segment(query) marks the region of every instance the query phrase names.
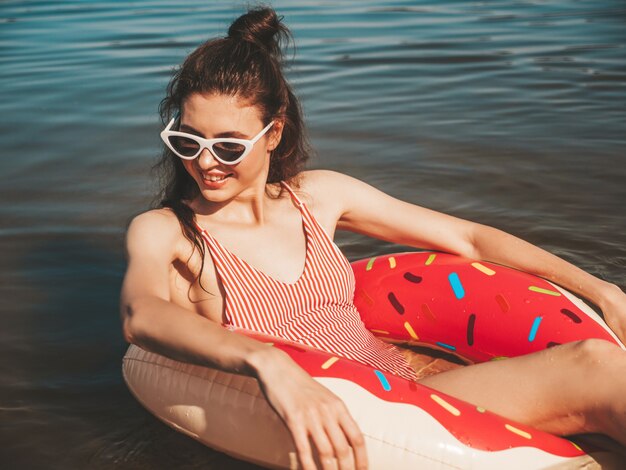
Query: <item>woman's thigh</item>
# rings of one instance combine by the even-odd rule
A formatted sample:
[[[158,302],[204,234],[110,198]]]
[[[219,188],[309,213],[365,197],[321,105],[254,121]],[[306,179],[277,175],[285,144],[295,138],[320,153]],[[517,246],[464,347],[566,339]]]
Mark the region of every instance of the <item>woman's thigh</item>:
[[[619,356],[623,367],[625,361],[624,352],[607,342],[599,340],[592,340],[565,344],[542,351],[522,356],[461,367],[421,379],[419,383],[463,400],[518,422],[531,425],[539,429],[562,435],[575,433],[596,431],[596,422],[590,422],[589,417],[600,416],[614,392],[611,387],[624,386],[607,375],[611,368],[607,368],[604,358],[610,355]],[[615,372],[619,372],[620,366],[615,364]]]

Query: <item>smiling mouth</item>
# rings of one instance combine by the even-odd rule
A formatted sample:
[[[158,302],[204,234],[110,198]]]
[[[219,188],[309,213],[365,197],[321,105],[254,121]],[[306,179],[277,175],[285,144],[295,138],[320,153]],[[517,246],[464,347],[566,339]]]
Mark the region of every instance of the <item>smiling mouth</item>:
[[[232,174],[220,175],[204,175],[203,173],[202,177],[205,181],[216,182],[222,181],[231,176],[232,176]]]

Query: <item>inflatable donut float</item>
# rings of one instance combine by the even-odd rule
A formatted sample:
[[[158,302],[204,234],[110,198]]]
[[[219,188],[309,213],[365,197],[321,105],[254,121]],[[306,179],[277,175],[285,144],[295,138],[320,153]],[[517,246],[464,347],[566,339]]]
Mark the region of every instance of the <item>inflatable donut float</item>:
[[[381,338],[392,342],[425,345],[454,354],[471,363],[503,359],[586,338],[600,338],[624,347],[594,311],[569,292],[543,279],[505,267],[442,253],[426,252],[407,252],[357,261],[352,264],[356,280],[355,303],[367,328]],[[371,469],[522,469],[555,468],[572,465],[581,468],[607,458],[607,451],[597,446],[585,445],[520,424],[422,385],[350,360],[302,345],[248,331],[236,330],[236,334],[246,334],[286,352],[314,378],[342,399],[364,434]],[[294,445],[286,426],[265,399],[256,379],[175,361],[131,345],[123,361],[123,374],[130,391],[151,412],[165,423],[215,449],[240,459],[271,468],[296,468],[298,464]]]

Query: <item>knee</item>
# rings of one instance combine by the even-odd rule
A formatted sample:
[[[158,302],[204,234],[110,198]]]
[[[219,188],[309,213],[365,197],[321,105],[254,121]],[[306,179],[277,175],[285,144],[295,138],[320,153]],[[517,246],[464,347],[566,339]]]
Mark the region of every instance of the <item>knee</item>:
[[[612,359],[614,359],[616,354],[619,354],[617,346],[605,340],[592,338],[579,341],[572,343],[571,354],[574,361],[580,365],[587,366],[597,369],[610,364]]]

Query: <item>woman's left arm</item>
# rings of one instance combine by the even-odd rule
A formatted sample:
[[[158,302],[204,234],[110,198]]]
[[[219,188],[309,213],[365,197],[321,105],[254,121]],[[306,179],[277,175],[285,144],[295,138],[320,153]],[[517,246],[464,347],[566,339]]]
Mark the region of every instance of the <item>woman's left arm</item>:
[[[590,300],[601,308],[607,323],[623,342],[626,342],[626,294],[617,286],[596,277],[568,262],[542,249],[519,238],[492,227],[474,223],[471,232],[471,238],[476,258],[512,267],[542,277],[559,285]]]
[[[626,295],[619,287],[596,277],[560,258],[519,238],[492,227],[464,220],[396,199],[357,179],[335,172],[318,170],[323,172],[324,185],[341,207],[337,208],[339,215],[337,227],[399,244],[427,249],[432,249],[457,254],[468,258],[488,261],[507,266],[545,278],[593,302],[602,309],[607,323],[622,340],[626,340]]]

